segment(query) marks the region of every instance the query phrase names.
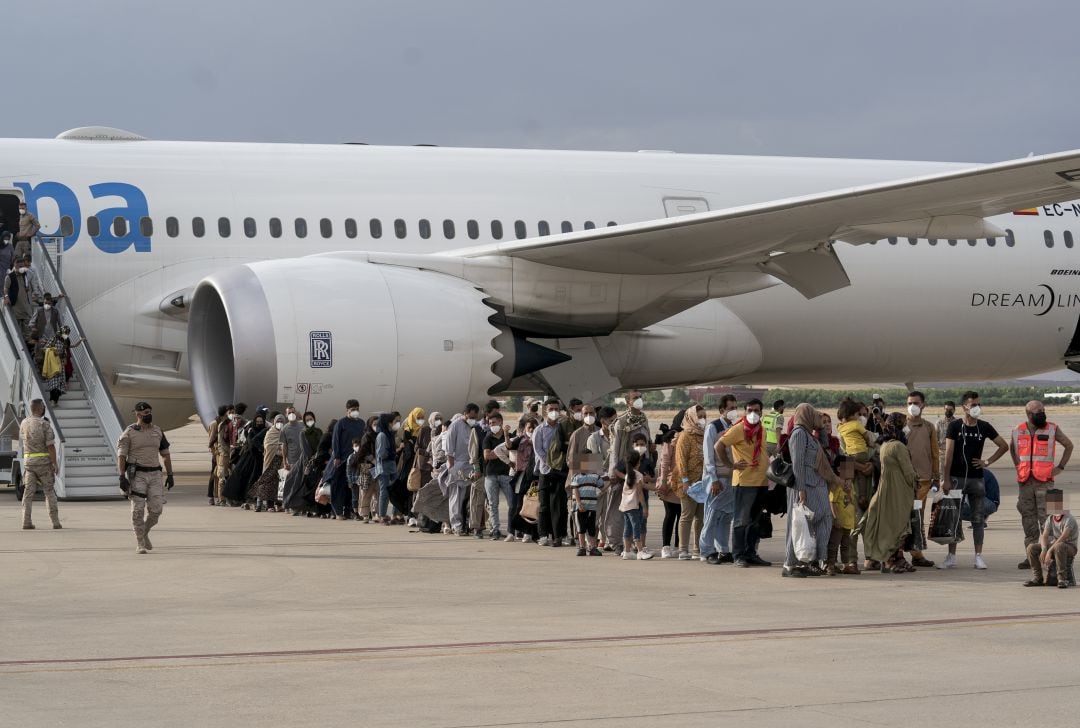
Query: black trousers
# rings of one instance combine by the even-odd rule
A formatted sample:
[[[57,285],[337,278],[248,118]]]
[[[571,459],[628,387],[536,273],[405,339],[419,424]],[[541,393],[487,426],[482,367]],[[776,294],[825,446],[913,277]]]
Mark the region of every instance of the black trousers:
[[[539,524],[539,533],[541,537],[546,536],[561,539],[567,536],[567,502],[568,498],[565,486],[567,475],[566,471],[554,471],[539,476],[539,493],[540,501]]]

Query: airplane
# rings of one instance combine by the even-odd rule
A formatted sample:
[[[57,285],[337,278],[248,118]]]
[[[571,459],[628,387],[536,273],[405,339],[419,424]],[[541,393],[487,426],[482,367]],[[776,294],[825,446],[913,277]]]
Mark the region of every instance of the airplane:
[[[121,413],[147,399],[162,427],[183,426],[194,412],[207,422],[222,402],[299,403],[315,412],[336,413],[350,396],[371,412],[423,407],[454,413],[467,401],[513,392],[545,392],[591,400],[625,387],[660,388],[719,382],[784,385],[862,381],[954,381],[1011,378],[1080,363],[1080,269],[1072,249],[1080,232],[1080,150],[989,164],[708,155],[647,151],[628,153],[393,146],[176,142],[150,140],[118,128],[82,127],[49,139],[0,139],[0,208],[11,221],[20,200],[41,220],[41,235],[62,238],[63,283]]]

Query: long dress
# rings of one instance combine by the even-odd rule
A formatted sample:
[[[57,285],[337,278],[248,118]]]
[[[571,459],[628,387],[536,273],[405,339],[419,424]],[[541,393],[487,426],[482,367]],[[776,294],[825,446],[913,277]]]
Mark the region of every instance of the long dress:
[[[910,519],[914,501],[916,476],[907,447],[901,442],[895,440],[884,443],[880,448],[881,474],[880,482],[861,521],[852,535],[863,534],[866,558],[884,562],[894,555],[910,532]]]
[[[277,498],[279,478],[278,472],[282,466],[282,459],[280,453],[280,431],[272,426],[267,431],[263,439],[263,472],[253,486],[257,499],[272,504]]]
[[[255,430],[254,425],[250,425],[245,435],[245,441],[236,463],[226,481],[223,493],[226,499],[236,502],[248,501],[249,486],[258,479],[262,472],[264,454],[262,447],[263,439],[266,433],[266,427]]]

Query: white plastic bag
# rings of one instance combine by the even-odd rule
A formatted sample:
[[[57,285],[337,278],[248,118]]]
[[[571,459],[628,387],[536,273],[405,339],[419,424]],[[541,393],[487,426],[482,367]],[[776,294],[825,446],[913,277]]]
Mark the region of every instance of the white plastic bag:
[[[322,483],[316,490],[315,498],[316,502],[322,505],[326,505],[330,503],[331,497],[331,487],[329,483]]]
[[[805,563],[816,560],[817,552],[816,540],[810,526],[810,519],[814,518],[814,514],[806,505],[796,503],[791,514],[792,541],[795,555],[798,560]]]

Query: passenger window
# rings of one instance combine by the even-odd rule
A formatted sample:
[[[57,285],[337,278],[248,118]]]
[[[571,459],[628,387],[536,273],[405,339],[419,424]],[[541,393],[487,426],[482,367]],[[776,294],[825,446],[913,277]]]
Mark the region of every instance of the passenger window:
[[[586,221],[584,224],[584,229],[586,230],[590,230],[595,229],[595,225],[596,224],[591,221]]]
[[[950,239],[947,241],[950,246],[954,246],[954,248],[957,244],[957,240],[955,239]]]
[[[514,222],[515,234],[518,239],[523,239],[527,236],[526,227],[524,221],[518,220]]]
[[[205,224],[203,218],[199,217],[194,217],[192,220],[192,232],[195,237],[200,238],[205,235]]]
[[[344,228],[346,237],[351,239],[358,237],[358,229],[356,220],[351,218],[347,218],[344,223]]]
[[[257,233],[257,225],[255,220],[250,217],[246,217],[243,222],[244,232],[247,238],[254,238]]]
[[[503,229],[501,221],[497,220],[493,220],[491,223],[491,231],[493,239],[497,240],[501,240],[503,236]]]
[[[1052,231],[1048,230],[1044,230],[1044,241],[1047,248],[1054,248],[1054,240]]]
[[[179,234],[179,220],[175,217],[168,217],[166,220],[166,234],[171,238],[176,238]]]
[[[402,219],[396,219],[394,222],[395,234],[397,238],[402,239],[406,237],[407,231],[406,222]]]
[[[231,233],[231,227],[230,220],[225,217],[220,217],[218,223],[219,235],[223,238],[228,238]]]
[[[446,239],[454,239],[455,235],[455,226],[453,220],[446,219],[443,223],[443,234]]]
[[[986,242],[989,247],[995,247],[996,245],[996,239],[994,238],[988,238],[987,237]]]
[[[381,238],[382,234],[382,229],[381,220],[372,218],[369,223],[369,231],[372,238],[375,239]]]
[[[607,224],[608,227],[612,227],[617,226],[617,222],[613,221],[609,221]]]
[[[332,237],[333,233],[332,225],[331,221],[327,218],[320,219],[320,232],[323,238],[328,238]]]
[[[73,219],[69,216],[66,215],[61,217],[59,232],[60,235],[64,237],[71,237],[74,232],[74,226]]]
[[[1015,246],[1015,239],[1014,232],[1010,229],[1006,229],[1006,246],[1011,248]]]
[[[549,225],[547,221],[540,221],[538,224],[538,232],[540,236],[546,236],[550,234],[550,230]]]
[[[121,238],[126,237],[128,230],[127,221],[124,217],[118,216],[113,219],[112,229],[114,237]]]
[[[296,218],[294,224],[295,235],[299,238],[305,238],[307,234],[307,228],[306,219],[302,218]]]
[[[479,238],[479,228],[478,224],[476,220],[467,220],[467,233],[469,238],[474,240]]]
[[[430,222],[426,219],[420,219],[418,226],[419,234],[422,239],[429,239],[431,236],[431,229]]]
[[[928,239],[928,242],[930,246],[936,246],[938,242],[938,239]]]
[[[887,239],[890,245],[897,245],[898,239],[895,237],[891,237]]]
[[[283,233],[283,228],[281,220],[275,217],[269,219],[269,230],[272,238],[280,238]]]
[[[913,237],[908,237],[910,238],[907,238],[909,244],[913,246],[917,245],[918,239]]]
[[[975,239],[968,239],[967,242],[969,246],[974,247],[976,246],[978,241]]]
[[[1074,241],[1071,231],[1066,231],[1063,233],[1064,243],[1067,248],[1072,249]]]
[[[90,236],[95,237],[100,236],[100,224],[99,219],[95,216],[90,216],[87,220],[87,231]]]
[[[561,226],[561,231],[564,233],[569,233],[573,231],[573,224],[569,221],[562,221]]]
[[[145,216],[140,218],[139,225],[140,234],[144,237],[152,237],[153,233],[153,227],[152,218]]]

